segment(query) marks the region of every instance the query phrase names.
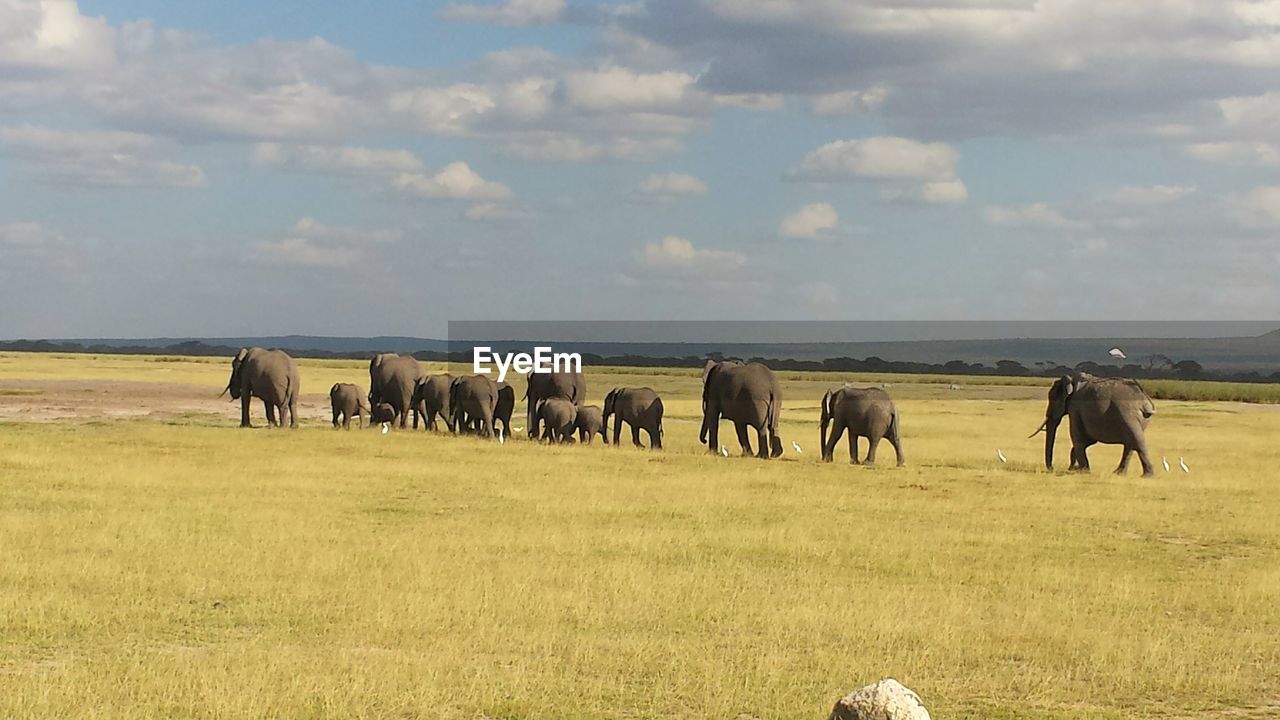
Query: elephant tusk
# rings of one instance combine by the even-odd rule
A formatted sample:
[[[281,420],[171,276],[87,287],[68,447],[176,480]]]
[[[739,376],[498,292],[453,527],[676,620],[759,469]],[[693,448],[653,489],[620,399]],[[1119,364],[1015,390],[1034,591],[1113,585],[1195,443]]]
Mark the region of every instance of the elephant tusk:
[[[228,393],[230,388],[230,384],[228,384],[228,386],[223,389],[223,391],[216,397],[219,399]]]
[[[1047,427],[1047,419],[1035,432],[1031,434],[1028,438],[1032,438],[1034,437],[1043,431],[1045,431]]]

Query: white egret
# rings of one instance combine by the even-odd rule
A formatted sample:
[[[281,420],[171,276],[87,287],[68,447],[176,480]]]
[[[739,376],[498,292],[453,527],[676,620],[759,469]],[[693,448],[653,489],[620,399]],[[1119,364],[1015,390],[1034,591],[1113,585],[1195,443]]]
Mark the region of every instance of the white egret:
[[[722,445],[721,449],[720,450],[720,454],[725,457],[729,457],[729,453],[728,448]]]
[[[1170,472],[1170,465],[1165,457],[1162,456],[1162,463],[1164,470],[1166,473]]]
[[[792,446],[794,450],[797,454],[802,454],[802,452],[801,448],[797,442],[793,441]]]
[[[1179,459],[1179,466],[1185,474],[1190,472],[1189,468],[1181,456]]]
[[[1000,449],[997,449],[997,454],[996,452],[997,457],[1001,463],[1007,463],[1007,459],[1004,455]]]
[[[381,425],[381,430],[382,434],[387,434],[389,431],[389,423],[383,422]]]

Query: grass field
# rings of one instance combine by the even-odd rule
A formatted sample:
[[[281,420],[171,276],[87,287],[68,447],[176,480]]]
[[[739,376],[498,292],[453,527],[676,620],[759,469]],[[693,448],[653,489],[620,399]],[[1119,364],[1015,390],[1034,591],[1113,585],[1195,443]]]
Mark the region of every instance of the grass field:
[[[0,718],[823,718],[840,694],[883,677],[894,677],[921,694],[936,719],[1280,718],[1280,407],[1245,403],[1160,401],[1147,438],[1175,469],[1150,480],[1112,475],[1119,449],[1095,446],[1092,475],[1044,472],[1039,440],[1026,437],[1043,419],[1046,382],[948,386],[915,378],[884,378],[901,411],[907,468],[893,468],[887,443],[880,468],[817,463],[817,411],[822,391],[845,377],[784,372],[783,459],[767,462],[707,455],[698,444],[698,372],[588,368],[589,395],[596,404],[613,385],[648,384],[667,399],[666,451],[487,442],[418,432],[334,431],[328,426],[326,390],[338,379],[368,385],[363,362],[303,360],[304,426],[297,431],[236,428],[239,406],[214,398],[227,380],[227,360],[7,354],[0,364]]]

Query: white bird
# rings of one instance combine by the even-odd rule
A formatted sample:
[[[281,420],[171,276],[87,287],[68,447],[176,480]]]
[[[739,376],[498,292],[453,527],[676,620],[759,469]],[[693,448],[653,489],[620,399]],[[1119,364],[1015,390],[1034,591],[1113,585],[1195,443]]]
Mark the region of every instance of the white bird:
[[[1181,456],[1179,459],[1179,466],[1185,474],[1190,472],[1189,468]]]
[[[502,429],[500,427],[498,430],[498,440],[500,445],[505,444],[504,434]]]
[[[801,448],[797,442],[793,441],[792,446],[794,450],[797,454],[802,454],[802,452]]]
[[[728,448],[722,445],[721,449],[720,450],[720,454],[725,457],[729,457],[729,453]]]
[[[1119,347],[1114,347],[1109,351],[1109,355],[1116,358],[1121,359],[1126,359],[1127,357],[1123,351]]]
[[[383,422],[381,426],[382,430],[381,429],[382,434],[387,434],[389,431],[389,423],[385,422]]]
[[[1170,466],[1166,458],[1162,456],[1162,462],[1164,470],[1167,474],[1170,470]]]
[[[1001,463],[1007,463],[1007,459],[1004,455],[1000,449],[997,449],[997,454],[996,452],[997,457]]]
[[[517,426],[513,427],[512,426],[512,430],[515,432],[519,432],[522,431],[522,428]]]

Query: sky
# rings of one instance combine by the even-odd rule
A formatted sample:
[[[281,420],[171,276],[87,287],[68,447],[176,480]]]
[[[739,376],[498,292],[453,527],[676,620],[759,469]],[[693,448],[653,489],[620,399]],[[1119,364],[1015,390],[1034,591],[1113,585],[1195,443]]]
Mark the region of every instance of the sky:
[[[1280,0],[679,0],[443,2],[163,2],[159,0],[0,0],[0,338],[315,335],[443,336],[449,320],[1262,320],[1280,315]]]

